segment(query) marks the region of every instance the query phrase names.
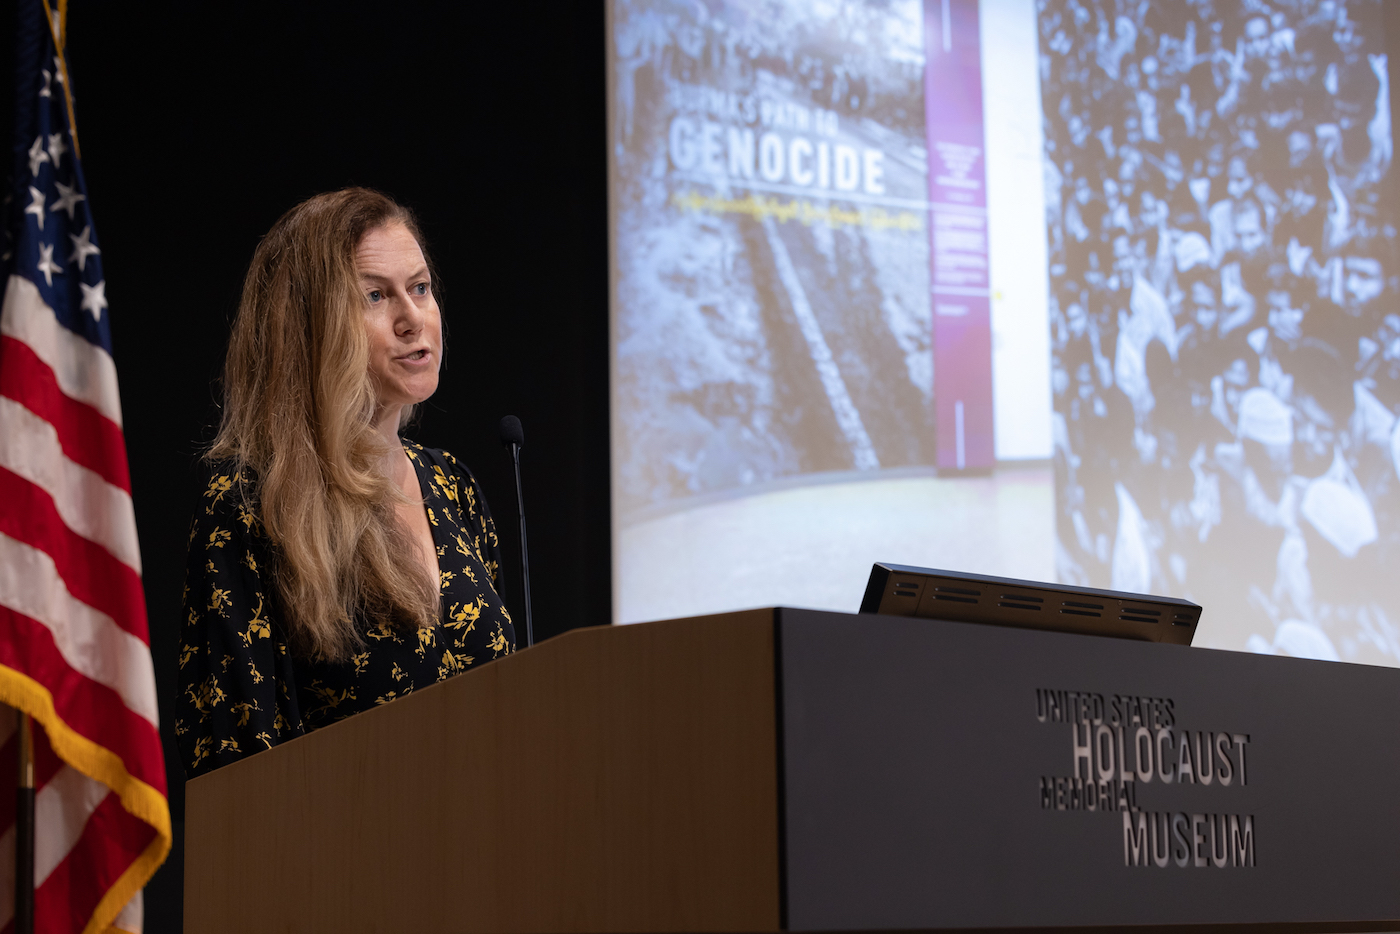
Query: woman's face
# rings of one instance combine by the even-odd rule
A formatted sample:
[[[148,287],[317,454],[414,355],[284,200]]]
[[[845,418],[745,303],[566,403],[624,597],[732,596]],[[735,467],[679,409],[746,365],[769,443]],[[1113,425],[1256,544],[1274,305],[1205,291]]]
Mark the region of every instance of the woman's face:
[[[417,241],[403,224],[393,223],[367,232],[356,249],[355,262],[364,303],[364,320],[369,342],[369,372],[377,388],[380,409],[421,403],[431,396],[437,388],[442,343],[440,314],[433,292],[427,265]]]

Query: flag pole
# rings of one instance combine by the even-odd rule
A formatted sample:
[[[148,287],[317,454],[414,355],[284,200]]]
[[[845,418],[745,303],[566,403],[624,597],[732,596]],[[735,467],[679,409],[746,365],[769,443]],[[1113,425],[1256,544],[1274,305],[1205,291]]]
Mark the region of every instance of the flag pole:
[[[15,934],[34,934],[34,858],[35,836],[35,789],[31,721],[27,713],[19,712],[19,732],[18,780],[16,796],[15,875]]]

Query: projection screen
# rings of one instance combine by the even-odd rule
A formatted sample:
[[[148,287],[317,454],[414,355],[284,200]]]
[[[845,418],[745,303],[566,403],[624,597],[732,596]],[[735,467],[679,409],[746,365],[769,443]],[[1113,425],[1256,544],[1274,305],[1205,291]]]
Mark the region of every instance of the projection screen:
[[[1400,665],[1400,599],[1385,570],[1400,538],[1400,335],[1388,69],[1380,0],[889,0],[885,2],[608,0],[610,220],[612,268],[612,470],[615,621],[630,622],[776,604],[854,611],[874,560],[1181,596],[1205,607],[1196,645]]]

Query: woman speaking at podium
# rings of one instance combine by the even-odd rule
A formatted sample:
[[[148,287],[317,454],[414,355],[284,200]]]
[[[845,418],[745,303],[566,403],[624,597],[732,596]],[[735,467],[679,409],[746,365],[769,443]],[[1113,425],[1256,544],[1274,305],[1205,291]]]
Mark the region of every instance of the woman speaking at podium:
[[[441,320],[421,236],[412,214],[376,191],[349,189],[314,197],[284,214],[258,246],[245,282],[225,364],[223,421],[207,458],[214,470],[192,523],[179,656],[179,690],[175,728],[187,777],[195,776],[513,651],[514,630],[499,595],[499,542],[482,493],[472,474],[445,451],[421,447],[398,436],[416,406],[435,392],[443,344]]]

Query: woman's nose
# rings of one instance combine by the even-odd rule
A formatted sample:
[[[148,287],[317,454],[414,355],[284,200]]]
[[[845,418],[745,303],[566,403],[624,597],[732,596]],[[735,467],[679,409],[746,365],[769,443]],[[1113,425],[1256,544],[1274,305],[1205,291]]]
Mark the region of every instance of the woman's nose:
[[[425,312],[405,293],[397,303],[399,310],[396,323],[396,332],[401,335],[411,334],[422,329],[425,322]]]

